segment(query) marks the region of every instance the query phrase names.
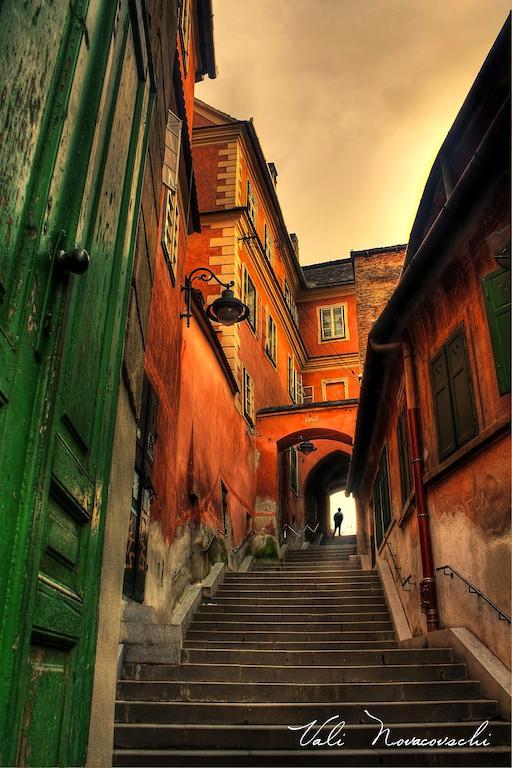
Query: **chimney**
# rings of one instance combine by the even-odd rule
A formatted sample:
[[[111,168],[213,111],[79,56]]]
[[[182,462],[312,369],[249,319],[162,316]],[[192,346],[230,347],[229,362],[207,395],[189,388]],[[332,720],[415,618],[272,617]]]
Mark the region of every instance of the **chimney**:
[[[278,173],[275,165],[272,161],[268,163],[268,168],[275,187],[277,185],[277,181]]]
[[[290,233],[290,238],[292,242],[297,259],[298,261],[299,259],[299,243],[297,235],[294,233]]]

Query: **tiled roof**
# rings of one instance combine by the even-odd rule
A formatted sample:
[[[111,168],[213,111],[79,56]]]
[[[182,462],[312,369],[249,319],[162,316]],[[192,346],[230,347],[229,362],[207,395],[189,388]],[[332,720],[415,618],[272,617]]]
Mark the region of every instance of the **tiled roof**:
[[[307,282],[313,286],[326,286],[354,282],[353,261],[349,258],[308,265],[303,266],[303,272]]]

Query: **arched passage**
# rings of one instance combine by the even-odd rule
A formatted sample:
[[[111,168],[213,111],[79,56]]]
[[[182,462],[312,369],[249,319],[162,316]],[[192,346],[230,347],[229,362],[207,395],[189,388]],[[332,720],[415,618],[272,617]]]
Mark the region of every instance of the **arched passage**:
[[[350,456],[357,412],[357,401],[347,401],[343,403],[316,403],[309,406],[281,406],[257,412],[256,424],[257,448],[257,493],[254,518],[254,530],[259,533],[276,535],[281,541],[283,529],[286,523],[299,527],[304,523],[304,478],[309,472],[310,466],[318,461],[327,450],[338,448],[342,453]],[[307,457],[299,453],[300,469],[300,486],[297,492],[291,492],[292,467],[290,449],[306,439],[313,441],[319,452]]]
[[[314,529],[319,522],[320,529],[325,535],[329,530],[330,526],[329,519],[329,498],[332,493],[343,490],[346,486],[346,482],[350,458],[350,454],[344,450],[337,449],[330,452],[318,461],[310,470],[304,481],[304,507],[305,521]]]

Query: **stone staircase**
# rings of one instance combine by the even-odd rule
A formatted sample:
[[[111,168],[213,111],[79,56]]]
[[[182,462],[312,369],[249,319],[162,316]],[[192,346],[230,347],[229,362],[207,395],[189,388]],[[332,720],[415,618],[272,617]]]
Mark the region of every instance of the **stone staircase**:
[[[509,724],[499,720],[497,702],[482,698],[479,682],[467,679],[465,665],[454,661],[452,649],[399,649],[394,634],[377,572],[363,572],[355,553],[355,537],[342,537],[308,549],[289,553],[284,563],[258,563],[250,573],[229,573],[214,599],[203,602],[186,636],[181,665],[125,663],[123,680],[119,682],[114,747],[114,766],[264,766],[374,766],[496,766],[509,765]],[[401,739],[469,739],[486,719],[489,723],[476,740],[488,739],[492,746],[400,746],[393,743]],[[380,730],[379,720],[391,731],[385,744],[385,734],[372,746]],[[299,727],[317,721],[309,730]]]

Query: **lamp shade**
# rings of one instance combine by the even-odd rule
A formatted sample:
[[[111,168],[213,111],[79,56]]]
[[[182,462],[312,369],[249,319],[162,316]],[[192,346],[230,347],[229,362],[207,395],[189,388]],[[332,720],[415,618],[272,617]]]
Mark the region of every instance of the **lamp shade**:
[[[249,308],[241,301],[235,297],[233,291],[228,288],[223,291],[221,296],[217,299],[208,307],[207,314],[208,318],[213,321],[222,325],[229,326],[241,322],[249,316]]]

